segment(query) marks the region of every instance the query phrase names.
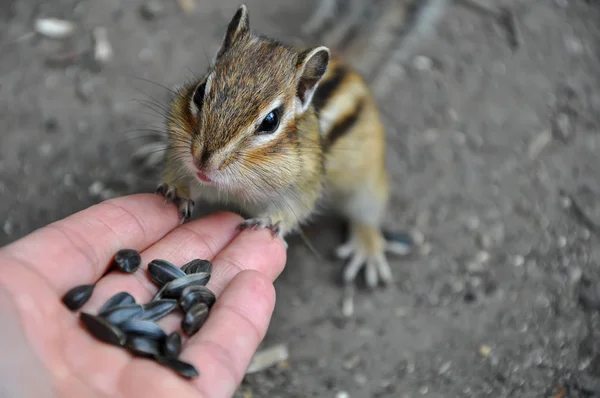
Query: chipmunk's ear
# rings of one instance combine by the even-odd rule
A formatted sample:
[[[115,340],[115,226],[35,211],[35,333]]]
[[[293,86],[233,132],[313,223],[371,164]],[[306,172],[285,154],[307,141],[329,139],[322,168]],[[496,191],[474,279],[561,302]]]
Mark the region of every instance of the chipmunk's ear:
[[[315,91],[319,83],[325,74],[330,61],[330,50],[324,46],[319,47],[307,50],[301,53],[298,59],[297,68],[297,104],[298,112],[303,113],[309,106]]]
[[[220,58],[233,44],[237,40],[249,34],[250,32],[249,17],[247,8],[243,3],[239,8],[229,24],[221,45],[216,55],[216,59]]]

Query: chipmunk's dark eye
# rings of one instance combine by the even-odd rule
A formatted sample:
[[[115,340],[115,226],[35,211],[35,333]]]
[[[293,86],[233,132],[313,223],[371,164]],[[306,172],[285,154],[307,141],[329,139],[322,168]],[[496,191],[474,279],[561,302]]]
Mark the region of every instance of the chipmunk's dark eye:
[[[195,89],[192,100],[199,110],[202,106],[205,93],[205,89],[206,85],[205,83],[202,83]]]
[[[258,130],[258,134],[265,134],[272,133],[279,127],[281,109],[277,108],[270,112],[263,120]]]

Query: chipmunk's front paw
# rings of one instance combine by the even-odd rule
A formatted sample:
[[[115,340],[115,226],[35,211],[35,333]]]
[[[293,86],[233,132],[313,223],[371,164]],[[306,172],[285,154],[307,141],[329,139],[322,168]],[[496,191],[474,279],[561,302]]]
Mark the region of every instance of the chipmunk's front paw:
[[[178,207],[181,221],[181,225],[182,224],[190,219],[194,208],[194,202],[192,199],[181,196],[177,187],[166,183],[162,183],[157,187],[156,192],[158,194],[165,197],[165,205],[168,201],[172,202]]]

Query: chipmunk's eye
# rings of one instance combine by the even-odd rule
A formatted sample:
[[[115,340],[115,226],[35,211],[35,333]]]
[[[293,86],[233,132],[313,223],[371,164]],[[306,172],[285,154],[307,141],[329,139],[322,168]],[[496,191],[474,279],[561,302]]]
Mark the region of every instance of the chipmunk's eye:
[[[258,130],[258,134],[267,134],[272,133],[279,127],[281,109],[277,108],[270,112],[263,120]]]
[[[199,110],[200,109],[201,109],[203,102],[205,91],[206,83],[202,83],[195,89],[192,100]]]

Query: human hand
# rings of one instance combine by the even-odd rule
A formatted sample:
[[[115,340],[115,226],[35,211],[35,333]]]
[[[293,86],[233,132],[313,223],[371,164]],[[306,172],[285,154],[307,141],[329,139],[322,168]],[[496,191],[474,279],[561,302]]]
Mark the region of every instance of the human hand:
[[[163,198],[153,194],[139,194],[106,201],[42,228],[0,249],[0,396],[16,397],[94,397],[99,396],[146,397],[231,397],[240,384],[251,358],[265,334],[274,308],[275,291],[272,283],[283,269],[286,259],[284,244],[265,230],[238,232],[236,228],[243,218],[231,213],[217,213],[179,226],[178,212],[174,205],[163,205]],[[184,343],[180,358],[198,368],[200,376],[189,381],[152,360],[134,357],[125,349],[100,342],[83,327],[78,316],[62,303],[61,298],[68,290],[78,285],[96,283],[92,298],[79,310],[96,314],[105,301],[119,291],[130,292],[139,303],[148,302],[158,289],[145,274],[147,262],[160,257],[180,266],[196,257],[213,261],[213,274],[207,287],[215,293],[217,300],[202,328]],[[142,254],[142,264],[135,274],[126,274],[112,271],[104,276],[114,254],[121,248],[135,248]],[[158,322],[168,332],[178,329],[181,314],[174,312]]]

